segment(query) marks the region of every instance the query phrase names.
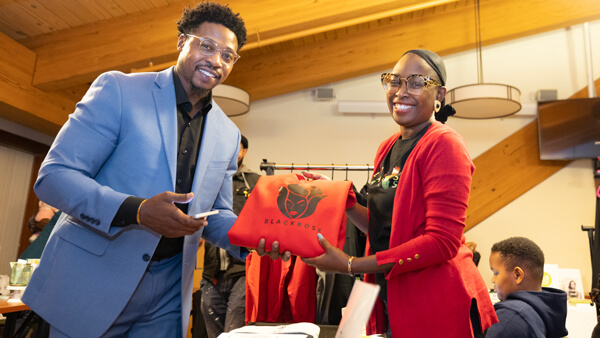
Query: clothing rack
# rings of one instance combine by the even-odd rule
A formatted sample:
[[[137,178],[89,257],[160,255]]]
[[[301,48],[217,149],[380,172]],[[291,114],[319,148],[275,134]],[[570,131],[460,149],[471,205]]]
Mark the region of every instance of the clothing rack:
[[[269,175],[273,175],[275,170],[288,170],[292,171],[297,170],[303,170],[308,171],[312,170],[323,171],[347,171],[345,172],[354,171],[373,171],[373,166],[368,164],[364,165],[335,164],[310,164],[308,163],[304,164],[300,163],[282,164],[277,164],[274,162],[268,162],[267,159],[263,159],[263,161],[260,165],[260,170],[265,172]]]

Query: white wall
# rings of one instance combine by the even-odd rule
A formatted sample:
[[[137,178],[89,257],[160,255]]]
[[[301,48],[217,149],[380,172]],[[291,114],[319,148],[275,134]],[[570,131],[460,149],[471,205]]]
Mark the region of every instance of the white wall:
[[[390,69],[382,69],[376,73],[327,85],[335,90],[336,100],[323,102],[314,100],[314,90],[306,90],[253,102],[249,114],[232,118],[243,133],[248,137],[250,146],[245,163],[257,172],[262,158],[277,163],[346,164],[372,164],[375,151],[382,140],[398,130],[398,126],[386,115],[341,115],[336,112],[337,100],[385,100],[379,82],[379,74]],[[580,225],[594,226],[595,217],[595,190],[591,160],[578,160],[543,182],[466,233],[467,240],[476,242],[482,257],[479,268],[488,286],[492,286],[488,260],[490,247],[493,243],[511,236],[526,236],[538,243],[544,251],[547,263],[555,263],[564,268],[579,268],[587,291],[592,282],[590,256],[587,233],[580,231]],[[587,78],[582,25],[572,27],[483,48],[483,62],[484,82],[509,84],[521,90],[523,109],[516,115],[502,119],[474,120],[451,118],[447,123],[466,138],[473,159],[536,118],[535,92],[540,89],[558,89],[558,99],[565,99],[587,85]],[[444,57],[448,73],[448,89],[477,82],[476,54],[473,50]],[[594,80],[600,76],[600,20],[590,23],[592,41],[596,42],[592,47]],[[359,189],[366,181],[366,173],[350,173],[349,177]],[[336,178],[346,178],[344,173],[336,172]],[[406,46],[407,50],[417,46]]]

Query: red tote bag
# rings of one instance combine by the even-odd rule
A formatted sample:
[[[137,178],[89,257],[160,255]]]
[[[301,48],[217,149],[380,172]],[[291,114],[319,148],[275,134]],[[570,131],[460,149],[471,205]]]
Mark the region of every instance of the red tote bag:
[[[302,175],[291,174],[261,176],[248,198],[237,220],[228,233],[230,242],[235,245],[256,249],[260,238],[266,238],[265,249],[270,252],[273,241],[279,241],[279,252],[289,251],[294,255],[302,257],[315,257],[325,252],[318,242],[317,234],[321,233],[332,245],[342,249],[345,241],[346,225],[345,208],[355,203],[356,197],[352,189],[352,182],[347,181],[314,180],[308,181]]]

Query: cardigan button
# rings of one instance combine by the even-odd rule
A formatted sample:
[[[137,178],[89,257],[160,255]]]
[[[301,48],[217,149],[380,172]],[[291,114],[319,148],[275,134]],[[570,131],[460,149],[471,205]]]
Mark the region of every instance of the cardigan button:
[[[401,258],[398,263],[400,264],[398,265],[402,265],[404,262]]]
[[[407,257],[407,261],[410,262],[413,260],[409,257],[408,259]]]
[[[421,258],[420,257],[419,254],[415,254],[414,258],[417,259]]]
[[[152,258],[151,257],[149,254],[144,254],[143,256],[143,260],[147,262],[148,261]]]

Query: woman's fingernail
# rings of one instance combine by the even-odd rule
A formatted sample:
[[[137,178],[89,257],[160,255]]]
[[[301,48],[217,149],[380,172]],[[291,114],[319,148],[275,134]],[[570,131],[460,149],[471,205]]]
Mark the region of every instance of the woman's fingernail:
[[[317,234],[317,235],[320,241],[320,239],[323,239],[323,235],[320,233]]]

